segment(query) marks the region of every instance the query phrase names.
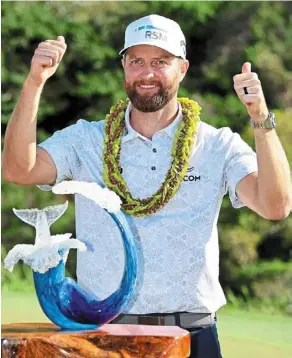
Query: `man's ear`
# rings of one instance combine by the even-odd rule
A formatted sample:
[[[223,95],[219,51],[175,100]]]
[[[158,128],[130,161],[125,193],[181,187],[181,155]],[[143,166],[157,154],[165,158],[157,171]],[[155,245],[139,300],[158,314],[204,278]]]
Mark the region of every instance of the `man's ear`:
[[[125,62],[126,60],[124,56],[121,60],[121,62],[124,69],[125,67]]]
[[[180,83],[183,80],[186,74],[189,67],[189,61],[187,60],[183,60],[182,62],[181,60],[180,67],[181,74],[180,79]]]

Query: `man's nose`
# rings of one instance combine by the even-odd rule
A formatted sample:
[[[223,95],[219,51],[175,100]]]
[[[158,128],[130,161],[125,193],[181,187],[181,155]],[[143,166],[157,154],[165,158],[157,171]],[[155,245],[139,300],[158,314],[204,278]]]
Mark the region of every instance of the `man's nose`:
[[[142,74],[142,77],[147,80],[151,79],[151,78],[155,77],[155,75],[152,68],[150,67],[152,66],[144,66]]]
[[[148,72],[150,73],[143,74],[143,77],[146,79],[150,79],[156,76],[154,74],[153,72]]]

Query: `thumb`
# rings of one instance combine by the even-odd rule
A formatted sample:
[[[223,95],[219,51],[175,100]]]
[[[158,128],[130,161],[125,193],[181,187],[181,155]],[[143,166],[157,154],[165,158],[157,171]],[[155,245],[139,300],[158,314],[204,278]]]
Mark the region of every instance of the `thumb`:
[[[242,67],[242,73],[246,73],[251,72],[251,63],[249,62],[245,62]]]
[[[65,43],[65,40],[63,36],[58,36],[57,38],[57,42],[58,41]]]

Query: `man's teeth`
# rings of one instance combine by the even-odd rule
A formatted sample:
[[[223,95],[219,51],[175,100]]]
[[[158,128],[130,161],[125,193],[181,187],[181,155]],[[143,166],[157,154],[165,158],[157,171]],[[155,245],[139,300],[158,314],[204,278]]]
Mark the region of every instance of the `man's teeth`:
[[[146,89],[150,88],[154,88],[157,86],[153,85],[140,85],[141,88],[146,88]]]

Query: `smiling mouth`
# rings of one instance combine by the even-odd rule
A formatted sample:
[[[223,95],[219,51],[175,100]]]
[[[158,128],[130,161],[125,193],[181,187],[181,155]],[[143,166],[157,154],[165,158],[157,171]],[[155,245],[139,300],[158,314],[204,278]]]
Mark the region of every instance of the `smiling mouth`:
[[[146,89],[147,90],[157,88],[157,86],[155,85],[139,85],[138,87],[142,89]]]

